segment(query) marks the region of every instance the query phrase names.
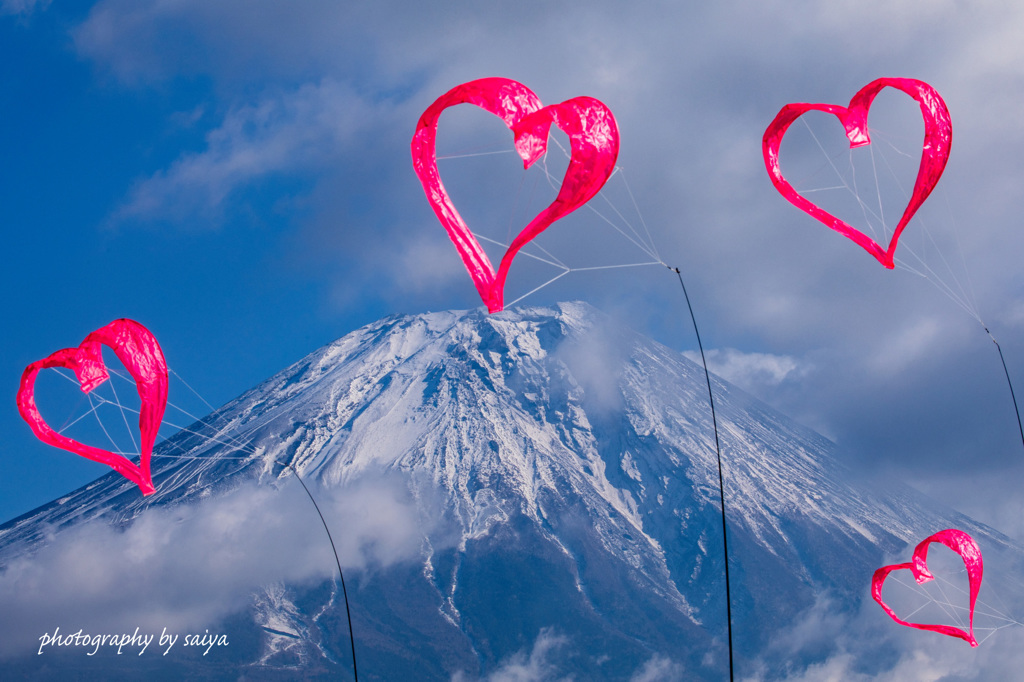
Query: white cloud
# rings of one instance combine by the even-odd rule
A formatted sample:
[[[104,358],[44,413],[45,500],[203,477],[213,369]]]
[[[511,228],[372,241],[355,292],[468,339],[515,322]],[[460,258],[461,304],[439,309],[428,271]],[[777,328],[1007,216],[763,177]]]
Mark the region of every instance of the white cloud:
[[[543,628],[538,635],[528,653],[525,649],[508,657],[499,663],[498,667],[485,678],[485,682],[568,682],[577,678],[573,674],[561,675],[554,657],[571,642],[567,637],[557,634],[553,628]],[[683,666],[664,655],[655,654],[637,669],[630,678],[630,682],[680,682],[685,679]],[[453,682],[462,682],[466,679],[464,673],[458,673],[452,678]]]
[[[764,388],[774,387],[789,379],[795,379],[804,376],[812,368],[799,362],[791,356],[754,352],[747,353],[731,348],[705,350],[705,356],[710,371],[741,387],[754,392]],[[700,364],[702,359],[698,351],[686,351],[682,353],[690,360]]]
[[[314,508],[294,480],[278,489],[267,485],[246,485],[222,496],[187,506],[150,508],[124,530],[114,529],[104,517],[56,534],[34,555],[9,560],[0,575],[0,601],[6,608],[0,627],[0,656],[25,654],[43,633],[58,627],[67,634],[83,627],[93,632],[154,631],[211,627],[225,617],[248,606],[259,589],[281,581],[293,585],[332,578],[337,570],[328,538]],[[432,522],[419,516],[414,504],[400,486],[382,480],[348,489],[337,499],[324,490],[315,493],[330,527],[344,569],[357,571],[391,564],[415,557]]]
[[[591,329],[577,342],[560,344],[554,356],[568,367],[574,379],[583,389],[589,408],[595,409],[600,413],[614,412],[622,408],[622,396],[619,384],[622,372],[627,356],[627,348],[622,339],[615,338],[614,333],[610,327],[597,326]]]
[[[763,658],[748,662],[741,678],[747,682],[782,680],[789,682],[899,682],[907,680],[934,682],[942,680],[1002,680],[1017,679],[1020,667],[1024,662],[1024,626],[1003,627],[993,634],[977,630],[981,645],[975,649],[958,639],[904,627],[892,622],[870,598],[865,597],[857,613],[844,611],[826,595],[819,595],[816,602],[792,628],[776,633]]]
[[[656,654],[631,676],[630,682],[681,682],[685,679],[683,666],[667,657]]]
[[[568,643],[568,638],[557,634],[550,628],[545,628],[540,631],[528,654],[525,650],[512,655],[500,663],[497,668],[485,678],[489,682],[557,682],[571,680],[572,676],[559,678],[557,668],[550,660],[553,654]],[[460,673],[453,676],[453,682],[461,682],[465,677]]]

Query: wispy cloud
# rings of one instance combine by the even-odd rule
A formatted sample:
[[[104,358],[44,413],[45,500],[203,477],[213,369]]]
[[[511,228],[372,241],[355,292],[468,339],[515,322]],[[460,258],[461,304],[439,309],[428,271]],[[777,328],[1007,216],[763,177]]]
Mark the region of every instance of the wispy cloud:
[[[45,10],[49,5],[52,0],[0,0],[0,15],[20,15],[25,16],[30,15],[37,10]]]
[[[360,135],[374,118],[374,110],[349,88],[335,81],[326,80],[316,84],[308,84],[291,91],[266,96],[256,103],[231,109],[217,127],[206,135],[206,146],[202,151],[183,155],[168,167],[137,183],[123,204],[113,215],[113,221],[151,220],[189,224],[191,218],[198,216],[203,224],[217,223],[234,192],[271,177],[287,173],[303,176],[337,159],[347,143]]]
[[[630,677],[630,682],[682,682],[685,678],[683,666],[669,658],[661,655],[655,655]]]
[[[552,627],[541,629],[528,651],[524,649],[502,660],[493,671],[484,678],[485,682],[570,682],[576,679],[576,675],[568,671],[559,663],[567,659],[572,643],[570,638],[560,634]],[[680,682],[685,679],[683,666],[669,657],[655,653],[629,677],[630,682]],[[458,673],[452,677],[452,682],[468,682],[464,673]]]
[[[790,356],[756,352],[745,352],[730,348],[705,350],[705,355],[709,370],[727,380],[756,394],[763,389],[775,387],[787,380],[796,380],[806,375],[813,367]],[[684,356],[697,363],[701,363],[700,353],[695,351],[684,351]]]
[[[567,637],[558,634],[551,628],[545,628],[540,631],[529,652],[524,650],[512,655],[500,663],[496,669],[484,679],[488,682],[565,682],[574,679],[573,675],[566,676],[560,675],[557,664],[551,660],[569,641]],[[460,673],[453,676],[453,682],[463,682],[467,679]]]

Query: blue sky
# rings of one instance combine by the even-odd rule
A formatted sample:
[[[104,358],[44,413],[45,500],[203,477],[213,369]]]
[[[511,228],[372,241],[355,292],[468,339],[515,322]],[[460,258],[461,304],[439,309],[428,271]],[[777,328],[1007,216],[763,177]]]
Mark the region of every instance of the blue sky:
[[[173,370],[216,406],[321,346],[383,315],[479,306],[479,299],[412,174],[408,146],[417,117],[436,97],[460,82],[487,76],[517,78],[549,104],[582,94],[599,98],[615,112],[622,136],[621,167],[604,194],[637,227],[633,198],[662,260],[683,270],[708,346],[725,374],[774,406],[838,441],[854,466],[916,486],[1020,539],[1024,453],[998,356],[979,323],[938,288],[955,280],[969,284],[977,312],[1000,341],[1019,392],[1024,392],[1024,280],[1020,274],[1023,135],[1016,119],[1024,93],[1024,11],[1008,2],[728,3],[698,8],[652,2],[626,9],[612,2],[495,4],[382,2],[358,9],[331,2],[102,1],[91,5],[0,0],[0,201],[4,238],[0,383],[10,395],[1,417],[0,520],[11,518],[104,474],[106,468],[37,443],[13,407],[22,368],[118,317],[136,318],[157,335]],[[771,188],[760,155],[760,135],[782,105],[793,100],[845,104],[860,87],[881,76],[915,77],[929,82],[945,97],[954,121],[953,154],[939,187],[900,241],[905,267],[888,273],[860,249],[794,209]],[[527,305],[581,298],[679,350],[696,348],[675,277],[662,267],[572,273],[524,300]],[[443,161],[440,169],[469,225],[502,240],[551,189],[535,174],[522,177],[512,156]],[[575,268],[646,261],[649,257],[582,210],[545,234],[543,245]],[[872,146],[898,169],[910,159],[909,176],[880,181],[889,215],[898,214],[900,184],[912,180],[919,117],[911,101],[883,93],[869,122],[886,134]],[[819,152],[809,136],[783,147],[783,166],[817,188],[836,182],[823,160],[847,161],[838,128],[819,118],[808,127],[840,156]],[[508,133],[486,114],[452,110],[443,118],[438,153],[501,150]],[[505,299],[512,300],[553,275],[522,257],[513,265]],[[198,411],[202,404],[173,381],[171,399]],[[910,253],[937,270],[926,278],[909,271],[923,267]],[[836,205],[854,221],[860,208]]]

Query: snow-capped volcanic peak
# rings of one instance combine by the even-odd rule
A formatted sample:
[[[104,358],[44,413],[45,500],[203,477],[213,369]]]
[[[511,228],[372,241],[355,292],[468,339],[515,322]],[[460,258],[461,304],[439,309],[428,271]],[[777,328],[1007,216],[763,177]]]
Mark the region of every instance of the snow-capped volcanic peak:
[[[158,508],[196,503],[198,511],[250,481],[273,487],[292,480],[291,465],[323,498],[343,562],[357,573],[352,612],[367,660],[359,665],[390,679],[449,679],[455,674],[484,675],[534,642],[572,642],[567,671],[585,678],[627,679],[654,656],[679,661],[693,678],[719,679],[723,671],[725,618],[722,536],[714,432],[703,370],[679,353],[624,328],[584,303],[567,303],[548,308],[521,308],[490,315],[481,310],[390,317],[353,332],[287,368],[158,447],[153,465],[157,494],[144,500],[113,474],[0,528],[0,567],[59,540],[63,531],[91,519],[127,528]],[[712,377],[724,469],[736,638],[746,648],[765,646],[772,633],[827,590],[838,603],[857,604],[882,559],[942,528],[958,526],[992,549],[1018,552],[1005,538],[906,489],[864,487],[833,457],[834,445],[722,380]],[[313,588],[285,580],[257,586],[249,621],[265,639],[257,664],[272,667],[296,660],[342,670],[347,649],[337,644],[344,610],[335,586]],[[365,547],[393,547],[367,558]],[[372,506],[383,495],[396,504]]]

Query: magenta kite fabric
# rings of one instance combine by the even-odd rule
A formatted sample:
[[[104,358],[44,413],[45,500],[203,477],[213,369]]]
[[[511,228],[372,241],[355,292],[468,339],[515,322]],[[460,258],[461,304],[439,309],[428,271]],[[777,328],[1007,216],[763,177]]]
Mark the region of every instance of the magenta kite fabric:
[[[557,220],[582,206],[599,191],[614,170],[619,147],[619,133],[612,113],[599,100],[581,96],[546,108],[529,88],[513,80],[502,78],[484,78],[457,86],[436,100],[420,117],[411,144],[413,165],[432,208],[453,242],[490,314],[503,310],[503,288],[511,262],[522,247]],[[435,145],[438,119],[446,108],[465,103],[473,104],[501,118],[514,134],[514,144],[527,169],[546,153],[550,126],[554,124],[569,136],[571,144],[571,158],[557,198],[527,225],[513,241],[503,256],[497,272],[454,206],[440,178],[437,166]]]
[[[951,119],[944,101],[930,85],[919,80],[902,78],[881,78],[870,83],[853,96],[848,107],[836,105],[797,103],[785,105],[765,131],[762,143],[763,156],[768,173],[776,189],[791,203],[826,225],[851,239],[870,253],[884,266],[890,269],[894,268],[894,254],[900,234],[935,187],[945,168],[951,148]],[[886,87],[893,87],[907,94],[919,103],[923,119],[925,131],[920,165],[911,198],[891,238],[888,248],[884,249],[872,239],[803,197],[783,177],[779,163],[779,151],[782,140],[790,125],[809,110],[822,111],[836,116],[844,127],[851,149],[871,144],[867,123],[868,112],[876,95]]]
[[[79,347],[60,350],[28,366],[23,373],[17,398],[19,412],[39,439],[46,443],[107,465],[138,485],[144,496],[155,492],[150,470],[150,457],[166,406],[168,389],[168,370],[161,348],[151,333],[139,323],[126,319],[119,319],[88,335]],[[101,344],[110,347],[134,379],[141,401],[139,424],[140,430],[140,464],[136,465],[125,457],[106,450],[83,444],[56,432],[45,422],[36,405],[34,395],[35,379],[41,369],[63,367],[74,371],[83,392],[89,392],[109,379],[102,357]]]
[[[909,627],[932,631],[962,639],[974,647],[979,646],[973,634],[973,618],[976,601],[983,577],[983,563],[981,551],[975,541],[967,533],[954,529],[948,529],[939,532],[923,540],[914,550],[912,562],[886,566],[876,570],[872,578],[872,597],[894,621]],[[899,570],[910,570],[919,585],[935,579],[927,566],[927,556],[929,545],[934,542],[941,543],[962,557],[969,580],[969,632],[953,626],[914,623],[901,620],[882,599],[882,587],[889,573]]]

